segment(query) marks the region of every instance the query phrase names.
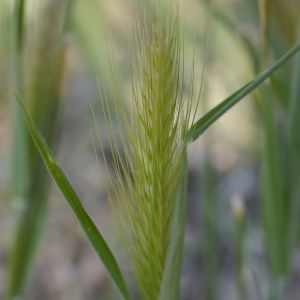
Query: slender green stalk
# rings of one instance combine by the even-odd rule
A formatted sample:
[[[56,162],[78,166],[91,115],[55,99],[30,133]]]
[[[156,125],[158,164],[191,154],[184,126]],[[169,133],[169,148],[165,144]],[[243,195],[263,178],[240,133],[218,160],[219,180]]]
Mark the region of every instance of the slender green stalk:
[[[25,128],[20,108],[14,101],[13,106],[14,117],[13,115],[13,134],[12,157],[12,192],[14,196],[22,197],[26,197],[29,182],[28,145],[26,127]],[[23,48],[23,40],[24,12],[25,0],[18,0],[15,5],[15,25],[13,50],[14,49],[13,81],[16,88],[21,94],[23,90],[22,79],[22,63],[21,59]],[[19,247],[18,243],[25,239],[25,234],[20,237],[20,233],[16,233],[15,238],[15,248],[17,250],[11,252],[9,275],[6,292],[6,299],[12,299],[16,293],[17,296],[23,287],[24,281],[21,277],[27,277],[19,274],[16,265],[19,265],[22,270],[26,259],[17,259],[16,252]]]
[[[19,196],[23,197],[28,187],[28,180],[29,174],[27,142],[27,136],[24,124],[22,119],[20,110],[14,100],[13,105],[13,133],[12,156],[12,192],[14,196]],[[21,93],[23,89],[22,82],[22,62],[21,57],[23,49],[24,21],[24,14],[25,0],[17,0],[15,4],[14,16],[15,23],[13,37],[13,75],[13,83],[16,89]]]
[[[216,300],[218,297],[218,261],[219,263],[218,254],[218,219],[217,200],[217,196],[215,190],[215,184],[214,171],[212,167],[208,148],[210,149],[209,145],[206,145],[206,162],[202,173],[203,195],[203,210],[202,217],[204,221],[204,238],[202,241],[204,249],[205,267],[206,281],[206,300]]]
[[[62,49],[61,37],[65,14],[66,2],[54,2],[50,4],[44,3],[34,11],[41,13],[40,17],[33,28],[37,31],[26,31],[22,28],[24,23],[28,24],[29,20],[24,20],[24,14],[25,2],[23,1],[17,4],[16,12],[18,22],[16,26],[17,35],[16,42],[16,89],[24,99],[35,120],[50,143],[52,143],[57,128],[56,122],[59,103],[61,82],[64,65],[63,61],[65,53]],[[15,135],[16,141],[13,147],[17,150],[13,154],[13,186],[13,193],[22,198],[22,208],[20,212],[19,221],[10,254],[10,262],[7,279],[6,298],[12,299],[23,294],[26,281],[45,220],[48,194],[49,190],[49,179],[38,153],[28,135],[20,110],[19,105],[16,109],[14,121],[16,125]]]
[[[13,36],[12,38],[14,28],[12,28],[12,18],[13,18],[11,10],[11,6],[9,1],[2,0],[0,3],[0,87],[1,85],[0,94],[0,105],[8,102],[10,91],[10,86],[12,74],[12,48]]]
[[[262,101],[263,103],[262,108],[262,118],[264,132],[263,139],[263,150],[262,154],[263,164],[263,215],[266,228],[266,235],[267,245],[271,267],[272,276],[283,276],[287,271],[287,265],[288,261],[287,252],[287,232],[286,213],[287,206],[283,192],[283,182],[282,173],[280,170],[280,157],[277,136],[277,131],[275,125],[273,104],[270,100],[270,94],[265,90],[261,92],[263,96]]]
[[[299,135],[300,101],[300,84],[299,86],[300,78],[300,55],[298,54],[295,60],[295,64],[293,66],[292,78],[290,88],[289,110],[288,113],[288,138],[289,154],[288,158],[289,164],[288,168],[290,176],[289,177],[289,185],[291,198],[290,217],[291,215],[290,224],[290,250],[299,239],[300,233],[299,210],[300,212],[300,172],[299,168],[300,164],[300,140]],[[299,32],[298,37],[300,37],[300,23],[298,20],[298,30]]]
[[[211,131],[203,137],[204,149],[204,165],[200,175],[201,180],[203,205],[202,207],[201,218],[203,221],[203,227],[204,233],[200,242],[202,243],[204,263],[205,277],[205,299],[210,300],[218,300],[218,281],[219,277],[218,273],[219,269],[219,241],[218,236],[219,232],[218,225],[218,199],[216,191],[216,183],[215,172],[212,163],[213,159],[211,154],[212,152],[212,144],[214,133],[215,132]],[[206,95],[203,95],[202,89],[205,67],[204,65],[202,75],[201,89],[202,99],[201,104],[203,111],[207,111],[209,104]],[[209,10],[212,9],[212,1],[205,1]],[[209,28],[209,21],[207,21],[206,28]]]
[[[267,249],[269,256],[271,267],[271,271],[273,278],[284,276],[287,272],[288,264],[288,254],[287,250],[288,244],[287,235],[288,237],[287,229],[288,230],[286,217],[287,215],[287,205],[285,202],[282,172],[277,131],[276,124],[274,103],[272,102],[273,94],[269,85],[266,85],[261,88],[261,105],[262,111],[263,141],[262,162],[263,166],[262,170],[263,174],[263,213],[266,230]],[[260,0],[261,31],[261,69],[266,66],[269,59],[269,26],[270,4],[268,0]]]
[[[6,300],[14,299],[17,294],[19,296],[23,294],[24,287],[27,278],[38,241],[37,237],[39,236],[45,220],[45,216],[46,202],[40,200],[46,197],[48,189],[46,185],[45,186],[43,177],[45,172],[44,167],[40,165],[38,169],[35,170],[36,180],[34,190],[31,197],[31,206],[25,206],[22,213],[14,239],[14,243],[10,253],[10,261],[6,294]]]

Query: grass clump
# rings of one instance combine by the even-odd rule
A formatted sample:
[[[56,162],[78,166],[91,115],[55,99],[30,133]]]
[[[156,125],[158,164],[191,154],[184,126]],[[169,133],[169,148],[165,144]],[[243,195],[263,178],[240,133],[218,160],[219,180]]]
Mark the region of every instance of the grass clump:
[[[266,69],[261,68],[261,73],[209,111],[196,122],[193,122],[194,114],[191,108],[191,102],[186,103],[183,91],[183,61],[178,16],[164,4],[148,5],[140,17],[137,13],[134,30],[137,46],[134,63],[131,69],[132,79],[132,97],[130,113],[119,103],[114,106],[120,124],[121,150],[115,136],[110,136],[110,145],[113,165],[116,171],[116,175],[109,174],[113,189],[110,194],[112,201],[116,198],[113,207],[118,214],[118,220],[132,264],[132,268],[141,294],[141,299],[174,300],[180,299],[179,292],[184,229],[186,212],[185,208],[187,172],[186,148],[188,143],[196,140],[225,113],[259,86],[294,55],[300,50],[299,42]],[[53,178],[64,195],[90,242],[124,299],[131,299],[127,286],[118,263],[109,247],[81,203],[80,199],[48,147],[43,136],[48,136],[39,122],[39,105],[32,109],[31,104],[33,100],[26,97],[38,98],[41,93],[37,90],[28,95],[21,93],[18,99],[25,123],[36,147]],[[244,216],[236,215],[236,280],[241,296],[244,296],[246,289],[243,278],[244,260],[243,246],[244,240]],[[114,126],[112,113],[108,102],[104,102],[103,108],[109,128]],[[217,256],[217,243],[211,238],[211,244],[205,241],[212,258]],[[209,276],[211,280],[215,280],[217,272],[215,268]],[[214,202],[205,211],[215,212]],[[40,73],[38,71],[30,82],[34,84]],[[207,231],[216,234],[216,230],[212,226]],[[21,249],[19,257],[24,258],[24,253]],[[273,238],[275,246],[280,239]],[[284,253],[274,247],[278,254]],[[281,236],[281,231],[277,231],[277,236]],[[12,293],[13,298],[20,293]],[[32,227],[27,232],[33,233]],[[30,234],[22,234],[25,238]],[[276,259],[282,257],[277,254]],[[210,216],[207,216],[207,224]],[[209,190],[207,195],[212,194]]]

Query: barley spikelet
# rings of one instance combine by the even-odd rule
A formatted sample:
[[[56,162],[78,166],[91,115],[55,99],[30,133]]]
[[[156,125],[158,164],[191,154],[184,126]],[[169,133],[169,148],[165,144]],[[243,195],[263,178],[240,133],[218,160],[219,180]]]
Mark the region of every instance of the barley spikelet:
[[[136,75],[136,79],[132,79],[132,105],[129,117],[122,108],[117,109],[121,125],[121,137],[125,159],[117,148],[115,139],[110,142],[113,154],[113,164],[117,174],[115,178],[111,177],[114,188],[112,198],[117,198],[119,210],[118,217],[120,226],[127,245],[132,264],[133,271],[143,299],[153,300],[158,298],[169,241],[170,225],[180,173],[186,147],[185,136],[190,118],[191,108],[190,104],[185,104],[183,96],[183,65],[178,16],[154,7],[143,14],[142,18],[135,21],[135,35],[137,43],[137,47],[135,63],[132,67],[132,74]]]

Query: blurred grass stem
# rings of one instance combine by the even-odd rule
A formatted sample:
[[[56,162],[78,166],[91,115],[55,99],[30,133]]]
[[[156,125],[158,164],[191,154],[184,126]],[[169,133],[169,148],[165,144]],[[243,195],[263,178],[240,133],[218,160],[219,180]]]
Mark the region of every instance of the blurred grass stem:
[[[50,3],[43,2],[33,11],[42,14],[36,20],[40,22],[33,28],[37,31],[24,30],[26,24],[30,21],[25,18],[25,6],[30,2],[18,1],[15,10],[16,17],[15,34],[14,81],[15,87],[20,96],[25,100],[25,104],[33,114],[35,119],[48,141],[53,144],[57,127],[57,118],[65,53],[64,46],[60,41],[65,15],[66,1],[54,1]],[[22,297],[34,256],[46,218],[47,199],[49,194],[49,179],[44,166],[32,141],[29,136],[19,107],[14,100],[14,139],[12,159],[12,191],[14,196],[20,198],[21,209],[15,235],[10,254],[10,263],[7,277],[6,300]]]
[[[267,251],[269,256],[271,273],[271,281],[277,283],[278,279],[283,277],[287,274],[289,257],[288,259],[287,241],[288,229],[286,217],[286,209],[287,205],[285,202],[281,160],[280,159],[280,152],[275,115],[276,107],[273,101],[274,96],[271,89],[271,83],[267,82],[260,90],[261,102],[261,111],[263,131],[262,159],[263,213]],[[264,69],[270,59],[270,0],[259,0],[260,26],[261,56],[260,69]],[[271,299],[276,294],[279,300],[282,296],[277,289],[273,291],[277,284],[271,284]]]

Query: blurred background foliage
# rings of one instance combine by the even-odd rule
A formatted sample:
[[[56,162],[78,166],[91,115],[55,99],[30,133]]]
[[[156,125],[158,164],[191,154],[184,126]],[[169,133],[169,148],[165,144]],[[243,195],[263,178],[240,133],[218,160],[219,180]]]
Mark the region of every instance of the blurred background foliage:
[[[113,56],[114,66],[122,91],[122,101],[130,98],[130,63],[135,52],[132,32],[133,14],[133,1],[73,0],[39,1],[35,0],[19,1],[0,0],[0,298],[10,294],[8,298],[23,291],[26,299],[117,299],[117,295],[98,261],[57,189],[50,187],[50,181],[24,129],[14,98],[15,89],[25,97],[27,105],[82,199],[84,204],[127,270],[127,261],[111,216],[105,190],[109,189],[102,160],[98,165],[89,131],[94,127],[90,104],[97,106],[101,93],[108,98],[115,97],[109,62]],[[300,143],[298,129],[300,117],[300,60],[299,56],[280,69],[265,86],[232,109],[189,149],[189,196],[182,287],[182,299],[288,299],[300,299],[299,278],[300,274],[299,227],[300,199]],[[299,12],[300,4],[298,0],[249,1],[245,0],[180,0],[179,5],[184,47],[186,85],[188,89],[192,64],[196,89],[200,86],[203,67],[204,79],[199,116],[230,94],[294,45],[300,34]],[[103,116],[99,115],[97,119],[100,132],[105,136]],[[25,4],[22,17],[16,13],[16,4]]]

